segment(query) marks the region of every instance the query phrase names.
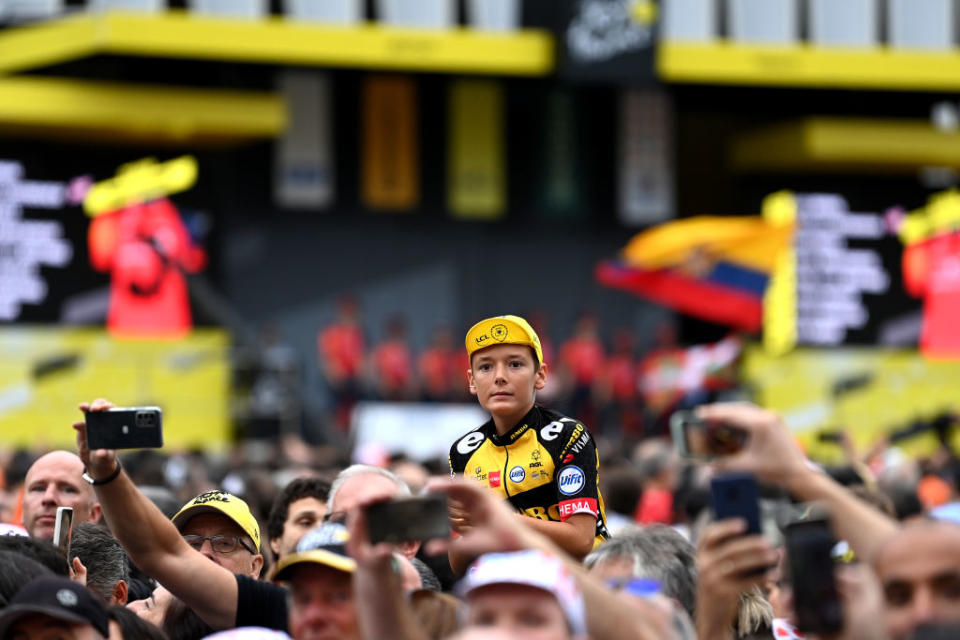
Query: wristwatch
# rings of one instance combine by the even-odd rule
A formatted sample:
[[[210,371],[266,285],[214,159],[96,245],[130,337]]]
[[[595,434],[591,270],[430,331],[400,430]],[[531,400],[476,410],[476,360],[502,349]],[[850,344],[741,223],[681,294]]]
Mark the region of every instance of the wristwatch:
[[[116,459],[116,468],[108,477],[98,480],[90,476],[85,466],[82,478],[90,484],[96,486],[104,485],[110,483],[118,477],[122,469],[119,459]]]

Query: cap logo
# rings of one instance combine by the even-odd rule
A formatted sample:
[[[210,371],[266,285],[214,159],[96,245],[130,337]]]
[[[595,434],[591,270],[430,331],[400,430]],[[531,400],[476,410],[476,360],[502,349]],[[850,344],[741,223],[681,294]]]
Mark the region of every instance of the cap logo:
[[[490,333],[493,339],[497,341],[502,343],[507,338],[508,334],[508,329],[506,325],[502,324],[498,324],[491,327]]]
[[[76,606],[78,602],[78,597],[74,592],[68,589],[60,589],[56,594],[56,598],[61,605],[68,607]]]
[[[476,338],[476,343],[480,344],[484,342],[489,338],[485,335],[481,335]]]
[[[224,492],[217,490],[212,490],[198,495],[192,502],[192,504],[197,505],[205,504],[209,502],[230,502],[229,495]]]

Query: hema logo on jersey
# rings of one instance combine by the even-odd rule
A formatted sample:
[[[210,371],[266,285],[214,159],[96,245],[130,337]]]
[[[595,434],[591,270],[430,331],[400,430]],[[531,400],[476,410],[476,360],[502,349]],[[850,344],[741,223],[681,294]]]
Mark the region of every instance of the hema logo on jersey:
[[[565,495],[572,495],[582,490],[585,485],[585,474],[580,468],[574,465],[570,465],[562,469],[557,476],[557,483],[559,491]]]
[[[517,465],[510,470],[509,477],[512,482],[519,484],[524,480],[526,475],[525,471],[522,466]]]

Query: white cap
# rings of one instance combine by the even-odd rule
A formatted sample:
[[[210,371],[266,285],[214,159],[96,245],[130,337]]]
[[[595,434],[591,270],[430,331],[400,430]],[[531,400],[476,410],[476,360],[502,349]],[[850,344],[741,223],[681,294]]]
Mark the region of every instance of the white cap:
[[[530,586],[548,592],[556,598],[574,635],[586,635],[585,610],[582,594],[572,575],[558,558],[535,550],[528,550],[519,552],[488,554],[480,557],[468,570],[465,576],[457,586],[457,592],[462,597],[481,587],[497,584],[510,584]]]

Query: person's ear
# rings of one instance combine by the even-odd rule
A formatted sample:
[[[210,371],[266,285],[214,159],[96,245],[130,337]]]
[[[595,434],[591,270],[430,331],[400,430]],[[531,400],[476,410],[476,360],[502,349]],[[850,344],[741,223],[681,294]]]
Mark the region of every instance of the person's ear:
[[[98,523],[101,521],[102,513],[102,508],[99,502],[96,502],[92,504],[90,511],[90,522],[94,523]]]
[[[471,395],[477,396],[477,389],[474,377],[472,372],[472,368],[467,370],[468,382],[468,387]]]
[[[259,578],[264,562],[263,556],[261,554],[257,554],[253,556],[252,561],[251,573],[250,577],[254,579],[259,579]]]
[[[125,607],[128,600],[128,587],[126,582],[121,578],[115,585],[113,589],[112,596],[114,604]]]
[[[541,390],[546,386],[547,364],[541,363],[535,375],[535,381],[534,388],[537,390]]]
[[[280,555],[280,539],[276,539],[272,538],[269,542],[270,549],[271,549],[274,555],[274,558],[279,559]]]

